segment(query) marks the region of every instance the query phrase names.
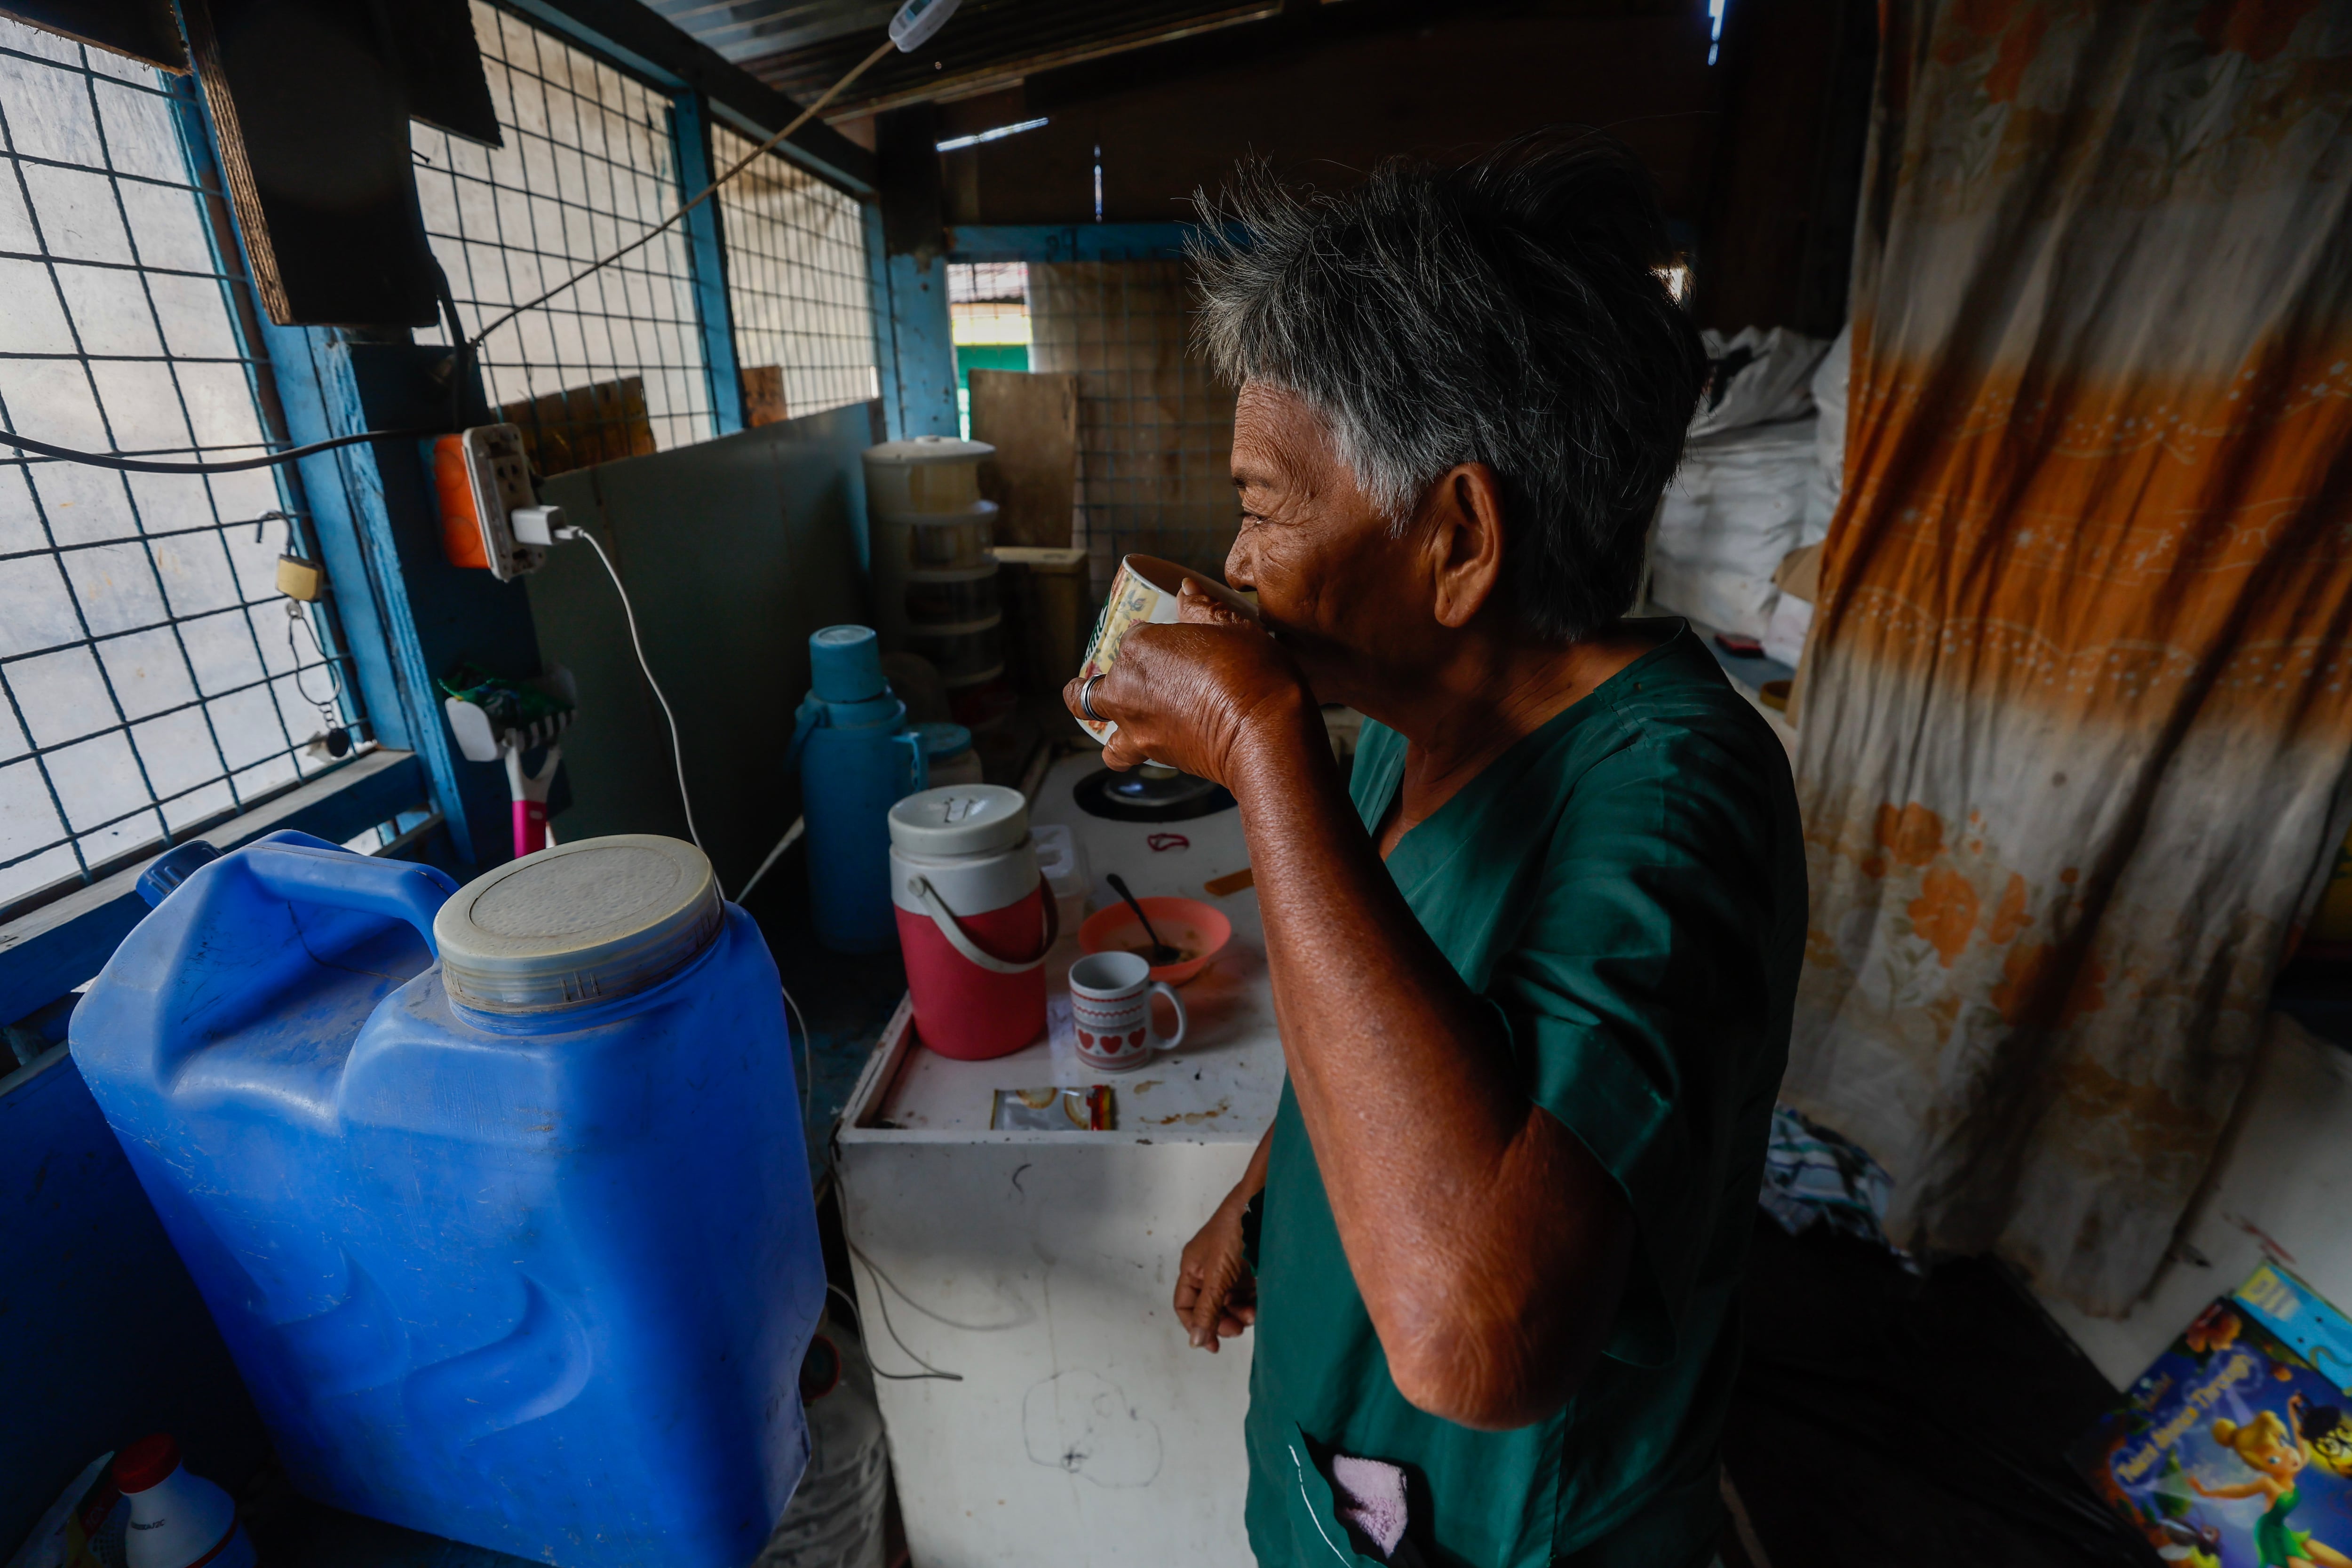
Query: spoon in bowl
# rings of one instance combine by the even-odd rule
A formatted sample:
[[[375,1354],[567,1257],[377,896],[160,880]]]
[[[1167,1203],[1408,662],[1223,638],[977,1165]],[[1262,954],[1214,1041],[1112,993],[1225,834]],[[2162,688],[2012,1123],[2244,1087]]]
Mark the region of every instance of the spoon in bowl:
[[[1144,910],[1121,877],[1116,872],[1108,874],[1106,880],[1136,915],[1153,946],[1148,961],[1154,968],[1181,962],[1184,954],[1180,950],[1161,941]]]

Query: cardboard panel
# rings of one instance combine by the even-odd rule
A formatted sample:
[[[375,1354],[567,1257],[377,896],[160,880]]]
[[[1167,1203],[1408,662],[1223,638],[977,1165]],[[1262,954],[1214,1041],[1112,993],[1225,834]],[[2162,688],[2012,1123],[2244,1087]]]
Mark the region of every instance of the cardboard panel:
[[[995,542],[1005,545],[1060,547],[1071,544],[1076,453],[1076,374],[976,370],[970,372],[971,438],[995,446],[997,454],[982,467],[982,492],[1000,504]]]

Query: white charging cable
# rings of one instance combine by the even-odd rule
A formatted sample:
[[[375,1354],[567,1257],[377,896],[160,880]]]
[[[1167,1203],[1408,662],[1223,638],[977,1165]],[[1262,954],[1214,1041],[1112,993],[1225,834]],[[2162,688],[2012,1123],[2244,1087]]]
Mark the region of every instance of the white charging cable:
[[[735,901],[740,904],[746,901],[752,891],[788,849],[804,835],[805,818],[801,816],[794,819],[782,837],[736,896]]]
[[[551,536],[558,540],[580,540],[588,543],[598,556],[619,595],[634,650],[642,673],[659,703],[668,728],[677,781],[691,841],[708,856],[696,826],[684,769],[679,731],[673,711],[646,658],[630,599],[608,555],[596,537],[580,526],[567,526],[556,529]]]

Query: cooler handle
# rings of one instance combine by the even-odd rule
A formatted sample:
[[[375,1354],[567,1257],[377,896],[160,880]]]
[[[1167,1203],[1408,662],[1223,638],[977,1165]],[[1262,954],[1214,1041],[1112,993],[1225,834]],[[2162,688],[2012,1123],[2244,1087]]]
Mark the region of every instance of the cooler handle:
[[[416,931],[436,958],[439,954],[433,930],[436,914],[457,887],[452,879],[430,866],[289,845],[249,847],[240,858],[247,872],[267,890],[291,902],[354,910],[405,921]]]
[[[1009,975],[1024,973],[1042,966],[1059,936],[1058,905],[1049,883],[1040,875],[1040,888],[1045,907],[1045,932],[1036,957],[1022,963],[1000,959],[982,950],[963,930],[960,922],[925,877],[918,875],[910,879],[909,888],[948,942],[963,958],[984,971]]]

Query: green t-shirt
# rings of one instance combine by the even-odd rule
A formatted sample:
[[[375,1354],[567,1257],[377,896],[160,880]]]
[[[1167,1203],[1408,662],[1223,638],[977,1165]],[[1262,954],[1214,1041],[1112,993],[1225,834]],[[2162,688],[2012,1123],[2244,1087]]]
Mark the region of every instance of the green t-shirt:
[[[1795,798],[1783,747],[1685,627],[1514,746],[1398,843],[1386,866],[1425,930],[1506,1023],[1523,1091],[1580,1138],[1621,1184],[1638,1226],[1636,1257],[1605,1354],[1563,1410],[1514,1432],[1482,1433],[1417,1410],[1398,1393],[1344,1253],[1296,1100],[1286,1089],[1276,1121],[1256,1253],[1260,1300],[1246,1431],[1251,1470],[1246,1524],[1260,1568],[1374,1567],[1333,1519],[1328,1465],[1333,1452],[1399,1464],[1407,1472],[1411,1536],[1434,1568],[1534,1568],[1544,1563],[1676,1568],[1706,1562],[1720,1525],[1717,1447],[1738,1358],[1735,1299],[1786,1050],[1806,919],[1806,884]],[[1376,831],[1399,787],[1407,743],[1391,731],[1365,725],[1350,792],[1368,829]]]

